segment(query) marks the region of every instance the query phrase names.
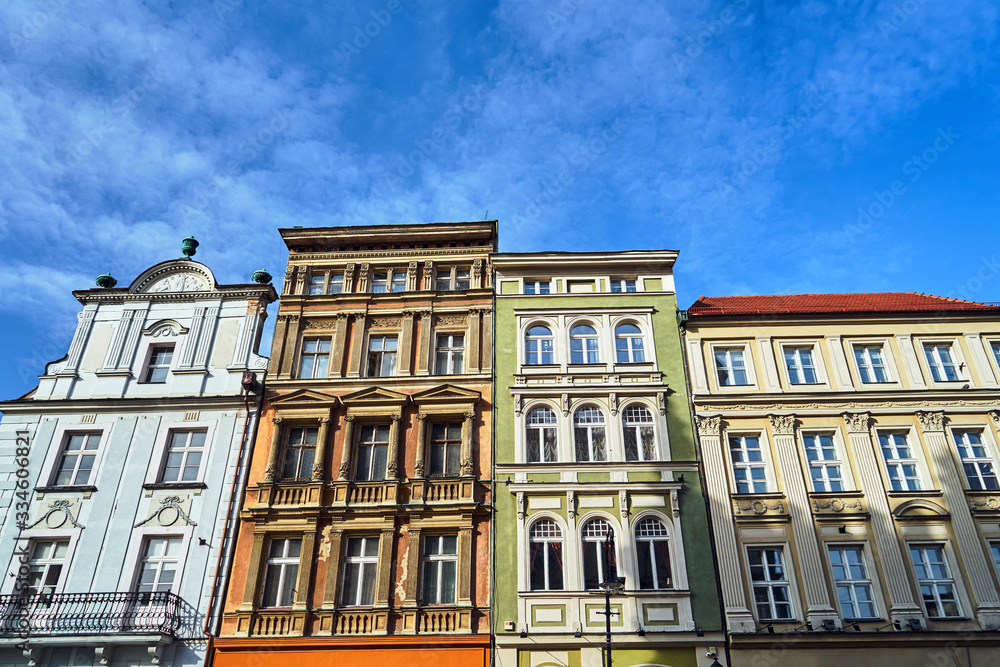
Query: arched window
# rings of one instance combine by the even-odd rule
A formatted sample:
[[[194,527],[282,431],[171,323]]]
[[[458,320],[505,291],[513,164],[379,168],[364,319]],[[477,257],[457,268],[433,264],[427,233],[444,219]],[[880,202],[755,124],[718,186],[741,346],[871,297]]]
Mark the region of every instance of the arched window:
[[[614,581],[617,576],[616,558],[613,547],[608,549],[605,541],[608,535],[612,530],[610,524],[605,519],[593,519],[584,524],[581,532],[584,574],[584,589],[589,590],[598,589],[604,581]]]
[[[574,433],[576,456],[576,461],[607,461],[605,423],[602,412],[597,407],[582,407],[575,412],[574,419]]]
[[[570,336],[571,363],[576,364],[595,364],[600,362],[599,355],[599,344],[597,332],[592,326],[585,324],[580,324],[575,326],[571,329]]]
[[[638,564],[639,590],[658,590],[672,588],[672,583],[670,566],[668,533],[663,523],[652,517],[642,518],[637,524],[634,530]]]
[[[541,406],[530,411],[527,419],[526,428],[527,462],[558,462],[557,443],[557,419],[553,410]]]
[[[529,365],[548,364],[554,364],[553,348],[554,349],[552,332],[548,327],[541,325],[536,325],[528,328],[525,343],[525,363]]]
[[[624,323],[617,326],[615,330],[616,340],[616,351],[617,363],[645,363],[644,344],[642,333],[637,325],[630,323]]]
[[[623,438],[626,461],[649,461],[657,459],[653,414],[645,407],[641,405],[630,405],[623,412]]]
[[[549,519],[541,519],[531,526],[529,536],[529,573],[531,590],[563,590],[563,553],[562,534],[557,524]]]

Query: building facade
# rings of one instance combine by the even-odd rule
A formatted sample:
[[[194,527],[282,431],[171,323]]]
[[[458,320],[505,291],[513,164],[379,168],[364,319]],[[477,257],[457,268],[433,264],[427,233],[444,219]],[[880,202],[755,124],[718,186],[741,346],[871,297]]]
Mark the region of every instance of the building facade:
[[[733,665],[783,664],[838,665],[996,665],[1000,638],[1000,498],[995,471],[1000,416],[1000,308],[918,294],[880,293],[754,297],[702,297],[688,310],[685,339],[701,451],[704,463]]]
[[[496,308],[495,570],[494,624],[497,666],[601,666],[607,621],[602,584],[624,576],[624,589],[611,597],[612,654],[614,665],[710,666],[717,657],[725,664],[724,643],[708,526],[685,379],[672,270],[677,253],[673,251],[501,254],[494,256]]]
[[[67,355],[45,367],[37,388],[22,398],[0,402],[0,462],[5,478],[0,553],[8,568],[0,589],[0,663],[47,667],[114,665],[202,665],[221,594],[215,596],[216,576],[226,544],[227,508],[256,425],[258,398],[245,390],[263,382],[267,359],[256,354],[267,307],[278,296],[268,284],[218,285],[209,267],[189,259],[197,242],[185,241],[187,258],[162,262],[146,270],[126,288],[116,288],[110,275],[97,280],[106,287],[73,292],[83,306]]]
[[[281,229],[290,254],[273,342],[267,405],[252,464],[223,626],[215,655],[216,666],[313,664],[486,665],[490,654],[490,554],[492,394],[492,289],[489,256],[496,248],[496,222]]]

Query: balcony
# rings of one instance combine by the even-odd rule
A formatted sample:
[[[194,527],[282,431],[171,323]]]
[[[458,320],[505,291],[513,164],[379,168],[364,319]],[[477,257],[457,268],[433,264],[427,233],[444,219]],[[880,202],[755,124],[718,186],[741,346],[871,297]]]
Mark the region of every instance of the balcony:
[[[0,595],[0,637],[30,636],[34,637],[140,635],[165,635],[173,637],[180,628],[182,601],[177,595],[167,592],[146,593],[124,592],[106,593],[78,593],[15,595]]]

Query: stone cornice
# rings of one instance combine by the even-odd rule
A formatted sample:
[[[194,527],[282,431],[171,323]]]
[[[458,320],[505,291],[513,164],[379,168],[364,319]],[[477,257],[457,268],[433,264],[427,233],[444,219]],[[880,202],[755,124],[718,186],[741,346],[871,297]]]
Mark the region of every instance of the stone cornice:
[[[71,292],[81,304],[96,303],[153,302],[192,302],[213,299],[232,300],[265,300],[269,303],[277,300],[278,296],[271,284],[264,287],[243,285],[239,286],[224,286],[211,290],[180,292],[165,292],[129,293],[127,289],[108,289],[78,290]]]
[[[243,394],[232,395],[196,396],[181,397],[163,396],[112,398],[37,399],[0,401],[0,412],[7,414],[19,413],[36,414],[58,413],[127,412],[141,410],[145,412],[175,412],[187,407],[196,407],[203,410],[216,405],[221,409],[243,408]]]

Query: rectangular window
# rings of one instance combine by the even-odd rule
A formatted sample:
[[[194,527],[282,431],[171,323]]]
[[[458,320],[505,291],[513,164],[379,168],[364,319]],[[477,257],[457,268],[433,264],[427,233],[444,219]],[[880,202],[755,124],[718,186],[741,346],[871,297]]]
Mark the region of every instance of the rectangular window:
[[[310,276],[309,295],[319,295],[323,294],[325,278],[326,277],[322,274]]]
[[[431,476],[455,476],[459,475],[461,449],[462,427],[461,423],[440,423],[432,425],[430,471]]]
[[[174,347],[173,343],[168,345],[155,345],[151,347],[149,361],[145,370],[143,382],[148,383],[165,383],[167,380],[171,363]]]
[[[636,279],[622,279],[616,278],[611,280],[611,291],[617,293],[632,292],[636,292]]]
[[[448,291],[452,290],[452,271],[449,269],[441,269],[436,272],[435,285],[435,290],[440,291]]]
[[[86,485],[90,483],[94,464],[102,435],[101,433],[72,433],[67,435],[55,477],[54,485],[63,486]]]
[[[207,434],[206,430],[181,430],[170,431],[167,437],[167,445],[166,456],[159,482],[186,482],[197,481],[204,450]]]
[[[436,373],[440,375],[455,375],[463,373],[464,350],[464,334],[443,334],[437,336],[436,351]]]
[[[301,551],[301,538],[275,538],[270,541],[264,576],[263,592],[261,602],[261,608],[286,607],[291,607],[298,574]]]
[[[390,377],[396,375],[397,336],[371,336],[369,342],[369,348],[367,364],[367,377]]]
[[[995,358],[998,365],[1000,365],[1000,341],[995,341],[991,343],[991,348]]]
[[[917,462],[912,453],[906,433],[896,432],[898,433],[880,433],[878,437],[891,486],[893,491],[914,491],[921,490],[921,484],[917,470]]]
[[[355,537],[348,540],[346,548],[342,601],[343,606],[369,606],[373,604],[377,576],[379,541],[379,537]]]
[[[69,542],[67,538],[57,540],[41,540],[32,542],[27,585],[29,594],[50,595],[59,592],[58,587],[63,567],[68,552]]]
[[[819,492],[842,491],[844,487],[841,471],[841,464],[832,434],[803,434],[803,443],[809,465],[813,491]]]
[[[758,618],[760,622],[789,620],[793,618],[788,577],[783,564],[783,552],[781,548],[754,548],[748,550],[749,568]]]
[[[819,383],[817,374],[813,359],[813,347],[786,347],[784,350],[784,356],[790,384],[815,384]]]
[[[994,542],[990,544],[992,556],[996,569],[1000,575],[1000,542]]]
[[[290,481],[311,479],[315,456],[318,434],[318,428],[293,427],[288,429],[288,437],[285,444],[282,474],[282,479]]]
[[[392,271],[391,274],[391,290],[393,293],[397,293],[406,291],[406,273],[402,271]]]
[[[436,272],[435,281],[435,289],[439,291],[447,291],[466,290],[470,289],[471,284],[470,277],[471,274],[469,268],[462,268],[455,267],[447,269],[441,269]]]
[[[749,385],[744,359],[744,348],[740,347],[732,348],[714,348],[714,355],[718,382],[720,386],[734,386]]]
[[[876,607],[872,593],[872,583],[867,570],[863,546],[829,546],[829,552],[838,600],[843,618],[848,620],[877,618]]]
[[[78,648],[53,648],[49,650],[48,658],[45,662],[46,667],[92,667],[95,663],[95,652],[94,648],[88,648],[80,647]]]
[[[371,293],[387,293],[389,290],[391,271],[377,271],[372,273],[372,278]]]
[[[567,292],[572,293],[585,293],[594,292],[594,281],[589,280],[587,281],[567,281]]]
[[[993,461],[987,450],[979,431],[954,431],[953,437],[961,459],[964,471],[970,490],[1000,490],[997,479]]]
[[[138,577],[135,590],[139,593],[156,593],[171,592],[177,575],[178,565],[182,551],[183,537],[157,537],[146,539],[143,547]]]
[[[933,380],[937,382],[952,381],[958,381],[960,380],[953,357],[951,344],[924,344],[925,355],[932,374]]]
[[[304,339],[301,356],[299,378],[305,379],[314,378],[325,378],[327,374],[331,343],[330,339],[320,339]]]
[[[882,346],[876,345],[866,345],[864,346],[854,346],[854,353],[859,372],[860,378],[862,383],[882,383],[891,382],[887,372],[883,356],[883,350]]]
[[[550,294],[550,280],[533,280],[525,279],[524,286],[524,294]]]
[[[921,594],[928,618],[948,618],[961,617],[961,612],[955,589],[955,585],[945,558],[944,545],[910,545],[911,559],[916,573]]]
[[[423,592],[421,600],[423,605],[446,604],[454,604],[456,595],[457,565],[457,536],[453,535],[427,536],[424,541],[423,564]]]
[[[390,426],[386,425],[363,425],[359,431],[359,435],[355,481],[363,482],[372,481],[381,481],[385,479],[388,454]]]
[[[766,493],[768,489],[765,464],[759,438],[755,436],[730,436],[729,443],[737,493]]]
[[[344,284],[345,282],[343,273],[332,273],[330,276],[330,280],[328,288],[328,294],[339,294],[344,292]]]

